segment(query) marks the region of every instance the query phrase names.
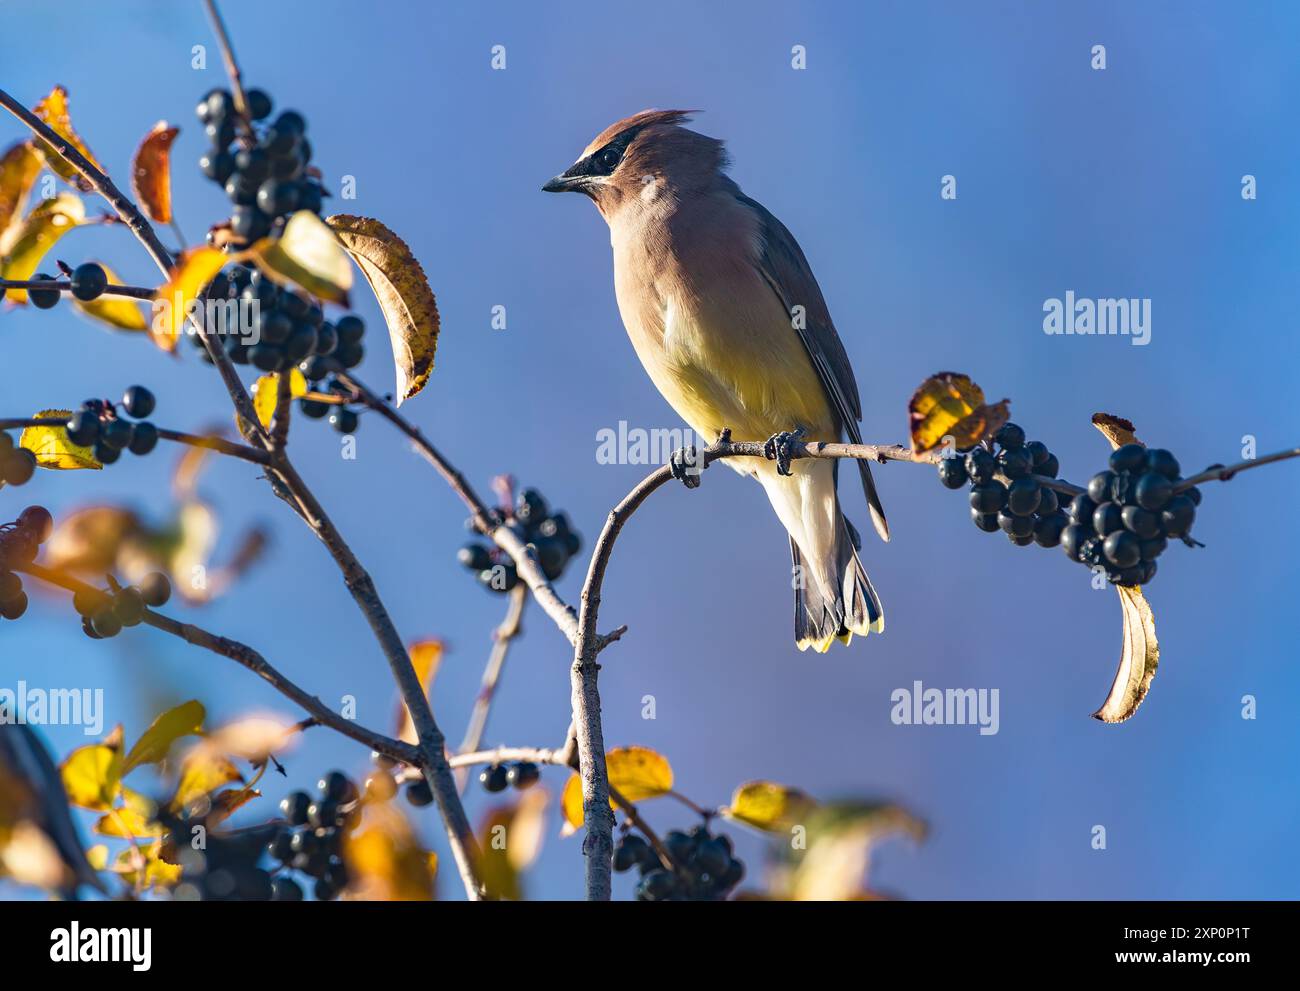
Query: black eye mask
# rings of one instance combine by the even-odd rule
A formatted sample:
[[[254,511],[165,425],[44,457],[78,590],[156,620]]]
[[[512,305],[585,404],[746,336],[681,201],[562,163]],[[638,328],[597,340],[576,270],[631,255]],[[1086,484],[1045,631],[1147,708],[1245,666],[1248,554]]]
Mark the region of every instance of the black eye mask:
[[[617,167],[630,143],[643,128],[639,126],[625,130],[595,152],[580,161],[563,174],[568,178],[583,176],[599,177],[611,175]]]

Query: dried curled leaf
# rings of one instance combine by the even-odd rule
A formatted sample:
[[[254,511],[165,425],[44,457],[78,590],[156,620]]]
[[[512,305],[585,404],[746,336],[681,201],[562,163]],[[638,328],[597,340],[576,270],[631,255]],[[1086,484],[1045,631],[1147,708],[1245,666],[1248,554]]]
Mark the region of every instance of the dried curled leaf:
[[[134,767],[144,763],[156,763],[162,761],[168,754],[173,744],[182,737],[201,733],[203,723],[206,713],[204,706],[196,700],[189,700],[161,713],[141,736],[128,753],[123,766],[123,774],[129,773]]]
[[[61,193],[57,196],[42,202],[8,233],[0,257],[0,278],[18,281],[30,279],[44,257],[62,236],[85,220],[85,208],[81,199],[73,193]],[[10,303],[23,304],[27,303],[27,291],[20,289],[8,289],[5,294]]]
[[[901,833],[918,842],[926,836],[926,824],[907,810],[897,805],[871,802],[844,802],[819,807],[807,824],[807,848],[794,867],[773,886],[788,898],[805,901],[863,900],[874,896],[864,885],[864,876],[868,870],[873,847],[888,836]]]
[[[343,246],[356,262],[373,290],[387,324],[396,366],[397,405],[423,390],[433,368],[440,323],[436,300],[420,264],[403,240],[377,220],[349,215],[334,215],[324,221],[334,230]]]
[[[941,372],[930,377],[915,391],[909,403],[909,432],[913,451],[919,455],[938,447],[948,435],[953,438],[953,446],[959,450],[970,448],[997,431],[1009,419],[1009,400],[1004,399],[993,405],[986,405],[983,390],[967,376],[959,373]]]
[[[252,245],[248,252],[262,272],[280,284],[293,283],[317,298],[345,306],[349,303],[348,292],[352,285],[353,275],[345,253],[333,231],[310,211],[303,210],[292,215],[279,238],[265,238]]]
[[[186,330],[188,314],[197,305],[202,291],[226,263],[237,259],[218,250],[204,245],[186,250],[177,261],[169,275],[168,281],[157,290],[154,318],[150,330],[156,344],[165,351],[174,351],[181,336]]]
[[[117,329],[135,332],[142,332],[148,330],[148,319],[142,306],[130,298],[111,295],[106,293],[93,300],[86,302],[72,296],[72,301],[76,310],[97,321]],[[114,271],[106,264],[98,262],[104,270],[110,285],[120,285],[124,284]]]
[[[1100,721],[1111,723],[1123,722],[1132,716],[1145,697],[1156,672],[1159,660],[1159,648],[1155,630],[1153,613],[1139,586],[1117,586],[1123,612],[1123,647],[1119,666],[1108,696],[1100,708],[1091,715]]]
[[[202,740],[182,760],[180,779],[169,807],[174,811],[179,811],[198,799],[211,793],[223,785],[233,782],[243,783],[244,779],[238,769],[219,747],[210,741]]]
[[[156,223],[170,223],[172,219],[170,166],[169,162],[171,145],[179,132],[179,128],[170,126],[164,121],[159,121],[143,139],[133,158],[131,180],[133,192],[147,216]]]
[[[1091,419],[1092,423],[1106,438],[1111,444],[1113,449],[1132,443],[1141,443],[1135,433],[1135,428],[1131,421],[1124,418],[1104,413],[1095,413]]]
[[[1131,717],[1144,699],[1156,672],[1159,660],[1159,648],[1154,625],[1154,615],[1139,586],[1115,586],[1121,602],[1123,621],[1123,645],[1117,673],[1105,701],[1092,717],[1110,723],[1122,722]],[[1130,420],[1110,414],[1096,413],[1091,421],[1110,443],[1113,449],[1132,443],[1141,443]]]
[[[95,458],[91,448],[74,444],[69,438],[65,426],[34,426],[25,428],[20,436],[19,445],[32,451],[39,467],[58,470],[90,469],[99,471],[103,466]],[[50,409],[37,412],[32,419],[65,419],[72,416],[71,410]]]
[[[252,386],[252,397],[255,410],[262,425],[268,429],[277,405],[280,372],[259,376]],[[302,372],[296,367],[290,371],[290,394],[294,399],[308,394],[308,384]]]
[[[6,233],[18,224],[22,215],[22,211],[42,166],[42,160],[30,140],[11,145],[0,159],[0,257],[5,253]]]
[[[728,807],[722,810],[723,815],[761,830],[773,832],[783,832],[805,819],[816,806],[816,802],[802,790],[767,781],[754,781],[743,784],[737,788]]]
[[[610,786],[631,803],[667,794],[673,789],[673,772],[667,759],[650,748],[632,746],[611,750],[606,754],[607,773]],[[583,825],[584,819],[581,777],[574,773],[567,782],[562,797],[562,805],[565,821],[564,835],[568,835]],[[612,799],[610,808],[618,808]]]
[[[101,172],[105,171],[73,128],[70,118],[68,92],[63,86],[56,86],[49,95],[33,108],[33,113]],[[44,158],[47,166],[61,178],[75,185],[83,191],[88,192],[93,188],[45,139],[35,138],[36,146]]]

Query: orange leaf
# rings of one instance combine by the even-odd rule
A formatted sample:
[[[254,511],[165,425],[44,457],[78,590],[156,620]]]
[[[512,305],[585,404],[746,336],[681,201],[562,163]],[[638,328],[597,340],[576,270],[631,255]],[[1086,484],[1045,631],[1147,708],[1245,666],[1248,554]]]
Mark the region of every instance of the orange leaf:
[[[39,102],[33,109],[33,113],[101,172],[105,171],[73,128],[69,112],[68,92],[63,86],[56,86],[47,97]],[[44,158],[47,166],[64,180],[75,185],[83,191],[91,191],[92,187],[46,140],[36,138],[36,146]]]
[[[946,437],[952,437],[956,450],[968,449],[994,433],[1009,418],[1008,399],[986,406],[983,390],[967,376],[959,373],[941,372],[930,377],[916,390],[909,403],[909,430],[913,451],[919,455],[941,445]]]
[[[155,343],[166,352],[174,351],[181,335],[186,329],[188,311],[199,302],[201,292],[226,263],[237,259],[206,245],[192,248],[183,253],[170,273],[168,281],[157,291],[154,317],[150,330]]]
[[[156,223],[170,223],[172,219],[169,156],[171,146],[178,133],[178,128],[168,126],[165,121],[159,121],[142,141],[133,158],[131,179],[133,191],[147,216]]]

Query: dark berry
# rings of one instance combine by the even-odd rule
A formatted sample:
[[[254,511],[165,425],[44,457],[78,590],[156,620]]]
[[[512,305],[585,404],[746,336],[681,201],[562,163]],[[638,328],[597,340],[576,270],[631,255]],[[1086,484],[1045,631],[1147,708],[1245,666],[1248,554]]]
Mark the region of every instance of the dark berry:
[[[257,206],[266,214],[276,216],[293,211],[298,206],[298,188],[295,183],[285,180],[272,178],[262,183],[258,190],[256,197]]]
[[[19,618],[25,613],[28,606],[28,597],[24,591],[19,591],[14,597],[0,601],[0,616],[8,620],[15,620]]]
[[[1126,530],[1121,529],[1110,533],[1106,538],[1103,545],[1103,552],[1107,560],[1117,568],[1122,569],[1130,568],[1138,564],[1140,560],[1140,541],[1136,535]]]
[[[423,807],[429,805],[433,800],[432,790],[426,780],[420,779],[409,784],[405,791],[406,800],[415,807]]]
[[[49,537],[53,529],[53,519],[48,509],[41,506],[28,506],[19,516],[17,522],[20,528],[24,529],[36,539],[37,543],[44,543]]]
[[[1155,448],[1146,450],[1146,466],[1148,470],[1156,472],[1173,481],[1179,477],[1180,465],[1172,453],[1167,450]]]
[[[304,398],[299,401],[300,409],[304,416],[314,419],[321,419],[328,415],[331,405],[315,400]]]
[[[113,612],[124,627],[130,627],[138,625],[143,619],[145,614],[145,603],[143,597],[136,587],[128,587],[123,589],[115,595],[113,605]]]
[[[1140,546],[1140,554],[1143,561],[1153,561],[1167,548],[1167,541],[1165,537],[1161,536],[1141,541]]]
[[[140,582],[138,587],[145,602],[148,606],[156,608],[165,605],[171,595],[171,585],[166,575],[160,572],[153,572],[146,575]]]
[[[92,446],[99,437],[100,427],[100,421],[97,413],[87,410],[81,410],[74,414],[70,420],[67,428],[69,440],[76,445],[86,447]]]
[[[1031,478],[1019,478],[1012,482],[1008,488],[1007,501],[1007,508],[1011,514],[1018,516],[1032,516],[1038,509],[1042,499],[1042,490],[1039,484]]]
[[[1040,516],[1034,524],[1033,537],[1035,542],[1041,546],[1050,548],[1056,546],[1060,543],[1063,532],[1067,525],[1068,521],[1064,513],[1056,512],[1049,515]]]
[[[251,119],[255,121],[265,119],[272,111],[272,101],[268,94],[262,89],[254,88],[246,91],[245,96],[246,108]]]
[[[1005,476],[1011,479],[1021,478],[1031,473],[1032,465],[1032,458],[1027,449],[1023,447],[1013,447],[1004,449],[998,453],[997,458],[998,467]]]
[[[360,343],[365,331],[364,321],[354,315],[348,314],[338,320],[335,325],[339,342],[345,344]]]
[[[1087,492],[1090,499],[1096,504],[1110,501],[1112,484],[1115,477],[1114,473],[1108,470],[1096,474],[1089,482],[1087,486]]]
[[[1146,460],[1146,449],[1142,444],[1132,443],[1121,446],[1111,453],[1109,462],[1111,470],[1115,472],[1134,472],[1144,467]]]
[[[307,824],[309,810],[312,804],[310,796],[305,791],[294,791],[280,801],[280,810],[283,817],[293,826],[302,826]],[[302,852],[299,847],[295,847],[295,852]]]
[[[337,330],[334,324],[328,321],[324,321],[317,330],[316,355],[327,356],[333,353],[337,346],[339,341]]]
[[[73,296],[82,301],[91,301],[102,295],[108,284],[107,276],[103,267],[97,263],[89,262],[81,265],[74,269],[70,279],[70,289]]]
[[[1034,473],[1043,477],[1054,478],[1058,477],[1060,468],[1059,461],[1054,454],[1049,454],[1044,462],[1035,466]]]
[[[512,765],[507,772],[508,784],[519,790],[525,789],[536,783],[540,777],[540,771],[537,765],[531,762],[519,762]]]
[[[1025,443],[1026,436],[1024,430],[1015,423],[1009,422],[1001,427],[993,438],[999,446],[1005,449],[1021,448]]]
[[[972,509],[981,513],[994,513],[1002,509],[1006,505],[1007,490],[1002,484],[996,481],[974,485],[970,491],[969,501]]]
[[[504,790],[508,785],[508,771],[504,765],[495,764],[481,770],[479,777],[480,782],[487,792],[497,793]]]
[[[30,289],[27,296],[34,307],[41,309],[49,309],[58,304],[61,294],[58,289]],[[30,281],[52,281],[53,277],[46,273],[36,273]]]
[[[1121,507],[1111,502],[1105,502],[1097,506],[1092,518],[1093,529],[1098,536],[1105,536],[1123,527]]]
[[[489,568],[492,563],[490,552],[485,545],[478,543],[472,543],[464,546],[458,551],[457,556],[459,562],[466,567],[475,571],[479,571]]]
[[[284,830],[276,834],[275,838],[268,844],[268,853],[273,858],[287,864],[292,861],[294,854],[292,847],[292,832]]]
[[[340,434],[349,434],[354,433],[359,424],[359,418],[357,413],[349,408],[340,406],[333,409],[329,416],[330,425]]]
[[[1000,528],[1012,537],[1023,538],[1032,537],[1034,526],[1033,516],[1018,516],[1004,510],[997,515],[997,520]]]
[[[1142,539],[1152,539],[1160,534],[1160,522],[1157,514],[1139,506],[1125,506],[1120,513],[1125,528]]]
[[[139,456],[147,455],[155,448],[159,438],[158,429],[150,421],[143,421],[135,424],[131,441],[128,448],[132,454]]]
[[[304,900],[304,893],[300,885],[294,879],[281,875],[274,878],[272,900],[279,902],[300,902]]]
[[[144,419],[151,415],[156,407],[156,400],[152,392],[143,386],[135,385],[127,389],[123,395],[122,404],[124,409],[128,415],[136,419]]]
[[[349,777],[341,771],[335,770],[330,772],[318,781],[318,789],[325,798],[340,802],[350,802],[356,798],[356,787]]]
[[[983,448],[977,446],[967,454],[965,460],[966,472],[972,482],[978,484],[986,483],[992,480],[996,470],[996,462],[992,454]]]
[[[122,624],[111,606],[102,607],[94,613],[90,620],[92,626],[96,634],[102,638],[110,638],[121,632]]]
[[[1040,488],[1041,492],[1040,501],[1037,512],[1042,516],[1047,516],[1056,512],[1059,508],[1059,495],[1055,490],[1042,485]]]
[[[125,420],[115,419],[102,423],[101,430],[100,443],[105,446],[119,450],[126,448],[130,444],[134,432],[132,424]]]
[[[1173,483],[1162,473],[1152,470],[1140,476],[1135,487],[1134,495],[1137,505],[1147,510],[1158,511],[1164,508],[1173,497]]]
[[[1085,493],[1080,493],[1072,499],[1067,511],[1072,522],[1091,526],[1091,520],[1097,504]]]
[[[1194,521],[1196,508],[1191,499],[1185,494],[1180,494],[1172,499],[1165,507],[1160,515],[1162,526],[1166,535],[1170,537],[1179,537],[1184,536],[1189,532]]]
[[[1082,560],[1081,553],[1083,544],[1091,534],[1091,526],[1078,523],[1072,523],[1064,528],[1061,535],[1061,545],[1067,555],[1072,559],[1078,561]]]
[[[647,873],[641,880],[636,890],[636,899],[646,901],[658,901],[668,899],[676,892],[677,884],[676,879],[673,874],[668,871],[660,869]]]
[[[225,185],[235,171],[236,165],[236,159],[227,150],[220,149],[207,151],[199,160],[199,168],[207,178],[221,185]]]
[[[623,837],[615,849],[613,860],[613,869],[618,872],[623,873],[644,862],[647,853],[654,854],[647,841],[638,836],[629,834]]]
[[[949,489],[955,489],[963,487],[967,481],[967,474],[963,458],[954,456],[940,459],[938,466],[938,474],[942,484]]]
[[[994,532],[999,529],[998,520],[998,515],[996,512],[986,513],[982,513],[972,508],[971,513],[972,522],[981,530],[985,532]]]

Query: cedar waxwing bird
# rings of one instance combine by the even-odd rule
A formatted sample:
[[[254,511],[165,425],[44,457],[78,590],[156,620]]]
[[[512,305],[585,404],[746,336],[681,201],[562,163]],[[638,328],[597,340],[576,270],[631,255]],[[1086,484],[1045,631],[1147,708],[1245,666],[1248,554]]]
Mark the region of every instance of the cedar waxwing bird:
[[[591,197],[610,228],[617,304],[631,342],[650,379],[677,413],[700,435],[712,439],[728,428],[736,441],[767,441],[770,461],[728,460],[733,468],[758,480],[789,535],[795,575],[795,634],[798,647],[827,651],[832,641],[884,630],[882,608],[857,554],[859,536],[841,512],[837,495],[837,459],[788,459],[790,440],[838,441],[843,433],[860,444],[861,403],[853,371],[806,258],[788,229],[725,174],[728,161],[722,142],[684,128],[688,112],[648,110],[613,124],[596,137],[571,168],[542,187],[549,192],[576,191]],[[885,541],[889,530],[867,461],[856,460],[875,528]]]

